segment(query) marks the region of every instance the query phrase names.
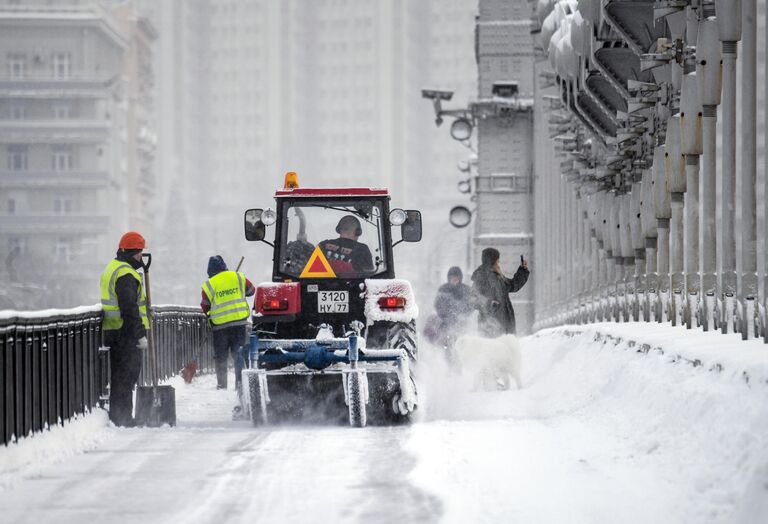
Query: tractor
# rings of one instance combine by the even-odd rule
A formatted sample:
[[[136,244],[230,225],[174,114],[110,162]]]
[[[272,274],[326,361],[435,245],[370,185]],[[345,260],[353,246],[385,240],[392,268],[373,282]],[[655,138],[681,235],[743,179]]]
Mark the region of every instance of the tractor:
[[[412,371],[418,354],[415,322],[418,312],[411,283],[395,277],[393,248],[402,242],[419,242],[422,236],[421,213],[415,210],[390,209],[389,190],[376,188],[300,188],[295,173],[287,173],[284,188],[275,193],[275,208],[249,209],[243,214],[246,240],[265,242],[273,248],[272,281],[257,285],[252,317],[253,327],[247,349],[247,368],[243,370],[242,393],[244,411],[256,426],[290,420],[310,422],[332,419],[362,428],[368,423],[386,425],[408,422],[417,405],[417,393]],[[266,232],[274,227],[274,240],[268,240]],[[397,228],[400,239],[392,241]]]

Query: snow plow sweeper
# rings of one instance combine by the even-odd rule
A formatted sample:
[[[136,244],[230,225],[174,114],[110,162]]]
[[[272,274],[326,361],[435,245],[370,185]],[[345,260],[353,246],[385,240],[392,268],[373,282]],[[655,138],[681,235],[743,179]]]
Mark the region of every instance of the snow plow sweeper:
[[[288,173],[284,189],[275,192],[275,208],[253,209],[245,211],[245,239],[265,242],[273,248],[272,282],[258,284],[253,310],[253,327],[248,348],[248,368],[243,371],[243,407],[255,426],[284,420],[347,419],[352,426],[362,427],[368,424],[395,424],[408,421],[418,402],[412,373],[417,354],[415,322],[418,311],[410,282],[395,278],[392,248],[401,242],[418,242],[421,238],[421,213],[416,210],[390,209],[387,189],[363,188],[322,189],[300,188],[295,173]],[[267,240],[267,229],[274,226],[274,242]],[[393,243],[394,229],[400,229],[400,239]]]

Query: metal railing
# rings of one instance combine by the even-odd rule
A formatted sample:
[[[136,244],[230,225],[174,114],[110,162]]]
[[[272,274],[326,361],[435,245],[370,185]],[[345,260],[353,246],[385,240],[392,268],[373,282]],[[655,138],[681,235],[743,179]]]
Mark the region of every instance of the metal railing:
[[[101,311],[99,306],[69,310],[54,310],[39,312],[21,312],[15,316],[0,317],[0,439],[6,444],[88,412],[108,399],[109,377],[108,350],[102,346]],[[153,324],[157,353],[157,380],[163,380],[174,375],[191,360],[196,360],[201,370],[212,369],[211,333],[205,315],[197,308],[178,306],[159,306],[152,309]],[[147,354],[139,384],[151,384]]]
[[[197,361],[200,370],[214,370],[212,343],[212,337],[207,317],[199,308],[163,305],[152,307],[152,326],[157,354],[157,380],[161,381],[177,374],[181,368],[191,361]],[[152,381],[149,362],[149,355],[145,352],[143,361],[142,372],[139,378],[139,385],[150,385]]]

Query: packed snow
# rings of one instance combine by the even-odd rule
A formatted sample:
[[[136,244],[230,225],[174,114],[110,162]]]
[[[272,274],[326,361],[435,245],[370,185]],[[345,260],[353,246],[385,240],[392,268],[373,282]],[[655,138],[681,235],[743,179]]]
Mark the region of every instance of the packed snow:
[[[85,314],[90,313],[96,313],[101,311],[101,304],[95,304],[90,306],[83,306],[66,309],[50,309],[29,311],[19,310],[0,310],[0,320],[6,320],[14,318],[27,319],[44,319],[56,316],[68,316]]]
[[[439,349],[422,348],[418,375],[421,389],[419,419],[411,426],[354,428],[318,425],[253,428],[248,421],[231,421],[234,391],[216,391],[213,376],[197,376],[190,385],[176,378],[178,427],[119,429],[109,426],[102,411],[0,450],[0,506],[7,522],[82,522],[85,518],[108,522],[310,522],[652,522],[731,523],[768,522],[768,348],[757,341],[745,343],[734,337],[651,324],[599,325],[556,328],[522,339],[522,389],[478,390],[475,382],[450,366]]]

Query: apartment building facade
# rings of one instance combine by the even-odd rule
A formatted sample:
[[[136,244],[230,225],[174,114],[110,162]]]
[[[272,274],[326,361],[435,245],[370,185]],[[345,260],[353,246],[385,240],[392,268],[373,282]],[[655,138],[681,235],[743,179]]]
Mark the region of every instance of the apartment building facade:
[[[135,160],[141,148],[136,115],[152,111],[138,92],[131,68],[146,67],[146,56],[128,57],[135,52],[148,53],[148,48],[138,51],[136,30],[151,40],[151,31],[147,32],[133,12],[115,11],[91,3],[41,6],[31,2],[6,2],[0,5],[0,254],[0,271],[6,284],[0,292],[5,307],[26,308],[76,305],[98,301],[96,278],[105,262],[112,256],[119,234],[129,227],[146,225],[137,219],[143,212],[134,201],[141,189],[134,183],[137,171],[152,175],[152,157]],[[143,132],[151,138],[151,125]]]

